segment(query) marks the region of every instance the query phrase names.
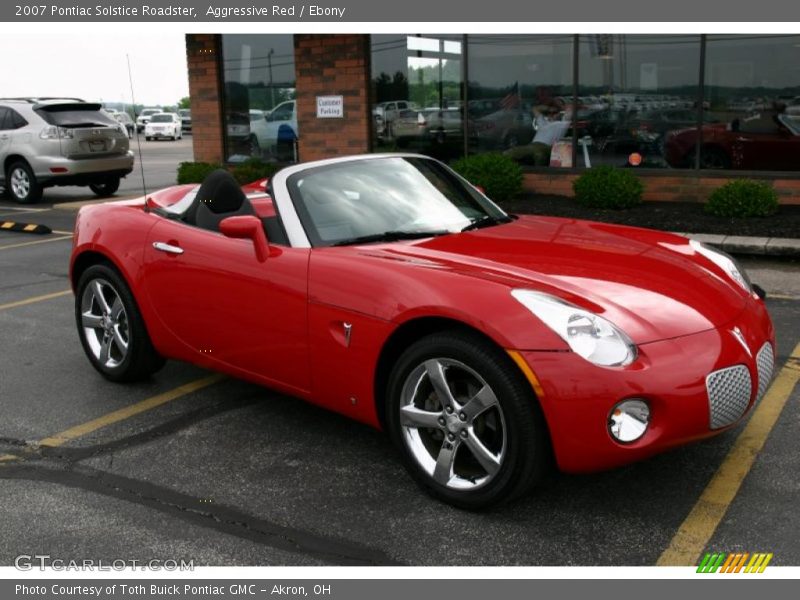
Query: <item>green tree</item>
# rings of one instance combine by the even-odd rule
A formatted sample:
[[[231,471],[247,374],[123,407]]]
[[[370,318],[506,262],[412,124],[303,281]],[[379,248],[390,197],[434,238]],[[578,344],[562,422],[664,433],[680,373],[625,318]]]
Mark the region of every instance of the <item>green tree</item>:
[[[183,97],[178,101],[177,105],[177,109],[189,109],[191,105],[190,97]]]

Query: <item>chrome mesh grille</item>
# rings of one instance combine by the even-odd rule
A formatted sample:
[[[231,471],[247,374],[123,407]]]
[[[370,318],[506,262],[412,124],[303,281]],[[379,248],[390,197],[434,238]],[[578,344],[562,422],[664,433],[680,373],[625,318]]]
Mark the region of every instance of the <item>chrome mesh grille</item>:
[[[762,399],[772,379],[774,368],[774,352],[771,344],[767,341],[757,354],[756,361],[758,376],[758,383],[757,402]]]
[[[706,384],[709,402],[710,418],[710,429],[717,429],[731,424],[738,420],[744,413],[748,406],[751,394],[752,384],[750,373],[747,367],[743,365],[738,365],[713,372],[706,377]]]

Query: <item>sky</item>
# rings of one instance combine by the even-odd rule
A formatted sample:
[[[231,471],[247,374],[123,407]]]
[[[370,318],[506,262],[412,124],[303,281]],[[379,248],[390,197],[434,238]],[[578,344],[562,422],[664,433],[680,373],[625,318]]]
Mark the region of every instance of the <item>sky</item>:
[[[131,103],[131,86],[129,81],[126,53],[130,58],[135,103],[147,105],[175,105],[179,99],[189,95],[184,34],[178,33],[96,34],[86,35],[66,34],[16,34],[4,32],[0,37],[0,56],[14,59],[3,61],[5,65],[0,90],[0,97],[34,96],[60,96],[77,97],[91,101]],[[130,24],[131,28],[139,28],[142,24]]]

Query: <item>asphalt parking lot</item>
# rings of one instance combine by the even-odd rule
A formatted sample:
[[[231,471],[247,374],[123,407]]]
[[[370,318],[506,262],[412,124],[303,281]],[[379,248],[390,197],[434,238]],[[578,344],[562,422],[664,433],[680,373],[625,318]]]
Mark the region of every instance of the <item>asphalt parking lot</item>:
[[[60,559],[192,559],[196,565],[353,564],[470,565],[652,565],[701,550],[774,552],[773,565],[800,565],[800,516],[798,512],[800,453],[796,440],[800,414],[800,389],[796,385],[800,360],[792,357],[800,339],[800,264],[746,261],[755,280],[765,282],[772,297],[768,303],[778,334],[777,381],[748,424],[708,441],[614,471],[586,476],[556,475],[534,496],[486,513],[469,513],[441,504],[422,493],[403,470],[393,448],[381,433],[304,403],[243,382],[222,378],[174,360],[146,384],[119,385],[106,382],[92,369],[79,346],[67,276],[70,236],[58,232],[45,237],[0,231],[0,504],[3,508],[0,565],[11,565],[19,554],[47,554]],[[69,233],[77,210],[74,198],[46,203],[25,217]],[[18,213],[13,205],[0,201],[0,217]]]

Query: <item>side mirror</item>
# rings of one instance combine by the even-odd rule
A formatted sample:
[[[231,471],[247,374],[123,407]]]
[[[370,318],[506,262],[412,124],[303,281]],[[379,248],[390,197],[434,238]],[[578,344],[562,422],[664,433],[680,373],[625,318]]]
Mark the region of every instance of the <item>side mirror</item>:
[[[269,254],[269,244],[261,220],[254,216],[250,215],[228,217],[222,220],[219,225],[220,232],[226,237],[238,239],[250,239],[254,245],[256,256],[259,262],[265,262]]]

